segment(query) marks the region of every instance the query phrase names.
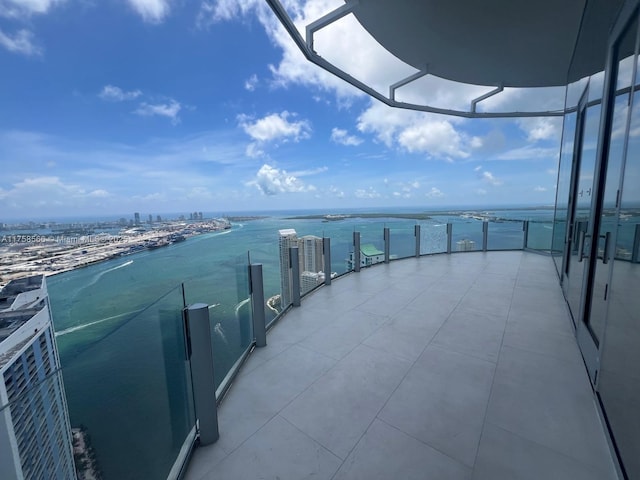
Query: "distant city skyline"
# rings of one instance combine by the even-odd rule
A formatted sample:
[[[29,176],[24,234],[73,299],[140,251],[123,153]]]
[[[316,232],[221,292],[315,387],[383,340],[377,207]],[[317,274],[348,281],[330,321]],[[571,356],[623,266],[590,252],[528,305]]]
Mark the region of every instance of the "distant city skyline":
[[[11,73],[0,77],[0,157],[4,171],[0,180],[0,223],[11,219],[119,214],[127,212],[219,211],[223,212],[326,208],[425,207],[484,205],[547,205],[554,204],[561,122],[558,118],[470,120],[388,108],[305,61],[263,1],[172,2],[168,0],[132,0],[90,3],[68,0],[25,2],[6,0],[0,13],[0,70]],[[341,28],[354,43],[348,58],[336,58],[334,63],[349,61],[371,85],[383,87],[403,77],[405,72],[389,63],[389,69],[372,69],[389,61],[350,20],[330,28]],[[478,95],[479,86],[444,86],[436,83],[422,86],[432,104],[464,108]],[[527,97],[510,91],[496,97],[492,105],[504,109],[537,106],[562,109],[563,89]],[[304,26],[342,1],[311,1],[294,4],[294,16]],[[318,38],[319,51],[344,55],[325,34]]]

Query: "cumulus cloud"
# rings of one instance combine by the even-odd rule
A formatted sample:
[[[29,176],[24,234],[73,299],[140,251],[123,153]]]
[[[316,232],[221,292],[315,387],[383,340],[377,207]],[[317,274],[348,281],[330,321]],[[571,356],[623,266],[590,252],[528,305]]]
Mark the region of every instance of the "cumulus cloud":
[[[105,85],[101,91],[98,96],[104,100],[120,102],[122,101],[135,99],[136,98],[143,94],[140,90],[125,91],[120,88],[116,86],[110,85]]]
[[[347,130],[337,128],[333,128],[331,134],[331,140],[336,143],[347,146],[355,146],[360,145],[363,141],[362,139],[354,135],[349,135]]]
[[[33,33],[25,29],[21,29],[12,36],[5,33],[0,28],[0,45],[11,52],[28,56],[42,55],[42,50],[34,41],[34,37]]]
[[[264,164],[259,170],[253,180],[247,183],[247,185],[254,186],[265,195],[272,196],[283,193],[290,193],[314,191],[315,187],[312,185],[307,185],[294,175],[282,170],[266,164]]]
[[[503,184],[503,182],[499,179],[495,177],[492,173],[488,171],[484,171],[482,174],[482,178],[485,182],[490,184],[494,186],[499,186]]]
[[[562,121],[562,117],[535,117],[531,118],[522,118],[517,120],[517,126],[527,134],[527,140],[531,142],[535,142],[543,140],[549,140],[559,142],[561,137]]]
[[[258,120],[253,120],[249,117],[241,114],[238,118],[240,124],[246,133],[255,140],[261,142],[268,142],[276,140],[289,140],[298,141],[301,139],[309,138],[311,129],[309,123],[305,120],[294,121],[289,121],[289,117],[293,118],[297,115],[292,114],[287,111],[282,111],[284,112],[271,114]]]
[[[546,187],[540,186],[536,186],[533,190],[536,192],[546,192],[548,189]]]
[[[373,102],[358,118],[358,130],[364,133],[372,133],[380,141],[389,147],[396,147],[412,153],[420,153],[425,154],[429,157],[449,160],[466,158],[470,156],[470,150],[474,139],[455,129],[454,124],[459,123],[460,119],[446,118],[420,112],[390,108],[378,102]]]
[[[150,104],[145,102],[141,103],[134,113],[141,116],[161,116],[169,118],[174,125],[180,122],[180,120],[178,115],[182,107],[180,103],[172,99],[168,103]]]
[[[244,88],[249,91],[254,91],[258,84],[258,78],[256,74],[253,74],[250,78],[245,81]]]
[[[342,190],[332,185],[333,186],[330,186],[328,191],[330,195],[334,196],[338,198],[344,198],[345,194]]]
[[[130,5],[142,18],[145,22],[157,24],[157,23],[161,23],[170,12],[170,0],[127,0]]]

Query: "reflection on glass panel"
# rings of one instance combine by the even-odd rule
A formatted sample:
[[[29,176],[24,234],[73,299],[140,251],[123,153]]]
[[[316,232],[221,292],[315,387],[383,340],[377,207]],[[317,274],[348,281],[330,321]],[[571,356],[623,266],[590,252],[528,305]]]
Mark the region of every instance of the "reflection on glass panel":
[[[408,226],[404,228],[390,228],[390,259],[397,259],[415,256],[416,248],[415,232],[413,226],[409,227]]]
[[[556,199],[556,204],[552,243],[552,251],[558,272],[562,271],[562,254],[564,250],[566,231],[567,227],[568,205],[570,186],[576,123],[577,113],[573,113],[565,115],[563,128],[561,154],[560,155]]]
[[[91,439],[99,466],[105,479],[166,478],[185,440],[195,423],[192,402],[189,366],[186,360],[182,318],[183,299],[182,290],[178,287],[104,335],[98,324],[87,323],[83,328],[61,330],[57,335],[69,410],[72,426],[83,426]]]
[[[607,317],[606,332],[603,338],[601,370],[598,389],[614,439],[628,478],[640,478],[640,405],[640,297],[637,290],[640,280],[639,250],[640,246],[640,155],[640,116],[638,107],[640,98],[635,93],[628,139],[628,147],[620,197],[619,214],[615,227],[615,248],[609,250],[613,263]],[[639,75],[635,82],[640,81]]]
[[[576,319],[580,310],[580,301],[585,270],[587,264],[582,253],[589,251],[589,239],[586,235],[591,209],[598,131],[601,108],[599,104],[587,108],[584,120],[582,143],[579,147],[579,154],[580,158],[576,180],[573,219],[573,228],[566,274],[563,284],[572,314]]]
[[[466,218],[463,214],[459,219],[455,219],[452,226],[453,227],[452,236],[452,251],[456,252],[482,250],[483,243],[482,221],[471,218]]]
[[[421,232],[420,255],[438,253],[443,253],[447,251],[447,224],[443,222],[444,223],[425,223],[421,224]]]
[[[504,220],[500,221],[494,221],[488,222],[488,227],[487,250],[493,250],[522,249],[524,237],[523,222],[519,220]]]

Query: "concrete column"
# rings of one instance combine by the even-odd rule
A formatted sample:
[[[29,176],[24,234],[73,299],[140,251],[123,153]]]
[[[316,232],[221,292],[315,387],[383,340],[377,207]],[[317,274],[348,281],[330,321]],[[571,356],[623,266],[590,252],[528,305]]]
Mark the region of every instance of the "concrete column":
[[[325,283],[324,281],[325,286],[331,285],[331,252],[330,237],[324,237],[323,240],[324,269],[325,275]]]

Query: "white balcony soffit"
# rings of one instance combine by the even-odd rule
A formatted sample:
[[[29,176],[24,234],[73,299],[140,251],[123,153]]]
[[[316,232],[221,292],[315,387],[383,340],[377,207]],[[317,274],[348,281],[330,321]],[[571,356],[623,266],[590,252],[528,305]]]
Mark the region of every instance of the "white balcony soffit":
[[[474,0],[458,0],[451,2],[436,0],[347,0],[345,4],[308,25],[304,40],[280,0],[266,0],[274,13],[307,59],[389,106],[470,118],[557,116],[565,114],[563,109],[548,111],[495,112],[477,111],[478,103],[502,92],[505,87],[530,88],[562,86],[603,70],[605,64],[608,33],[623,0],[488,0],[481,2]],[[389,86],[389,94],[385,95],[318,55],[314,49],[314,33],[347,15],[352,15],[375,40],[398,59],[415,68],[417,72]],[[395,91],[427,75],[460,83],[486,86],[492,90],[471,101],[469,110],[456,110],[420,104],[396,101]]]

